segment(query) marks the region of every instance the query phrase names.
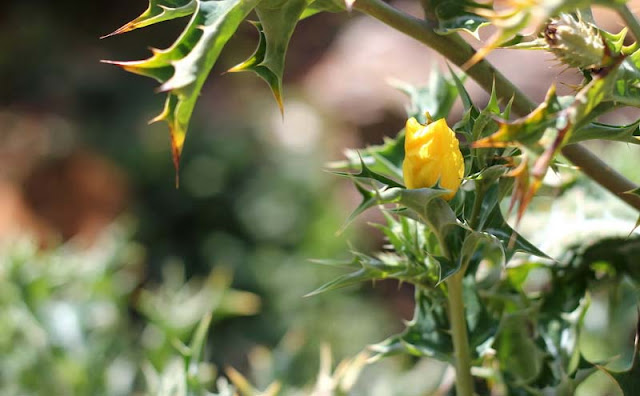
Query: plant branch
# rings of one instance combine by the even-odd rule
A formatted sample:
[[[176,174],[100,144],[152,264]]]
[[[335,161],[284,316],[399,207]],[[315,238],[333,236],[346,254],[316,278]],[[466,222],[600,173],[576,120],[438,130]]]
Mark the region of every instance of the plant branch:
[[[439,53],[458,66],[462,66],[475,54],[475,50],[457,34],[443,36],[438,34],[430,27],[429,23],[398,10],[380,0],[357,0],[354,4],[354,8],[377,19],[395,29],[410,36],[435,50]],[[487,61],[480,61],[465,72],[484,88],[490,91],[495,78],[496,92],[499,97],[507,100],[514,96],[513,111],[519,114],[527,114],[536,107],[534,102],[529,99],[520,89],[513,84]]]
[[[473,379],[471,375],[471,357],[468,338],[466,320],[464,310],[463,283],[464,271],[462,270],[446,279],[448,304],[455,358],[456,376],[456,396],[473,396],[474,392]]]
[[[428,23],[398,10],[380,0],[356,0],[354,8],[377,19],[395,29],[408,35],[430,47],[458,66],[462,66],[475,54],[475,50],[457,34],[444,36],[436,34]],[[635,184],[605,164],[583,146],[576,144],[565,146],[562,150],[562,154],[592,179],[636,209],[640,211],[640,198],[627,196],[624,192],[637,188]],[[482,60],[465,72],[490,93],[495,80],[496,95],[504,101],[514,97],[513,110],[516,114],[525,115],[535,108],[535,103],[501,73],[497,70],[486,60]]]
[[[627,26],[631,31],[636,41],[640,41],[640,24],[634,15],[630,10],[627,5],[623,4],[615,7],[617,14],[623,19]]]
[[[471,374],[471,356],[468,337],[466,318],[464,308],[463,281],[466,268],[461,268],[458,272],[448,278],[445,282],[447,289],[448,311],[454,350],[456,377],[456,396],[474,396],[474,391],[473,378]],[[442,250],[442,254],[450,261],[452,258],[451,252],[444,238],[439,237],[439,244]]]
[[[595,181],[614,193],[619,198],[631,206],[640,210],[640,196],[625,193],[638,187],[626,178],[612,178],[611,175],[618,173],[610,167],[593,153],[579,145],[567,145],[562,150],[562,154],[571,162],[579,166],[582,171],[590,176]]]

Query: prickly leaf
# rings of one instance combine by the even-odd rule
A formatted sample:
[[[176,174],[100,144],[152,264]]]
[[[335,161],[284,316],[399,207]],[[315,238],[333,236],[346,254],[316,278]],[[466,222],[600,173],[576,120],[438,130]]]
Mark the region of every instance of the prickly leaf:
[[[153,78],[161,82],[160,91],[168,92],[164,111],[152,121],[164,121],[169,124],[174,164],[177,172],[189,122],[202,87],[223,48],[240,24],[260,0],[233,0],[205,1],[197,0],[196,8],[188,25],[173,45],[164,50],[153,50],[153,56],[145,60],[129,62],[109,62],[120,66],[128,71]]]
[[[258,48],[248,60],[232,68],[229,72],[252,71],[266,81],[273,93],[281,112],[283,112],[282,85],[284,70],[285,59],[289,42],[296,26],[307,6],[309,0],[262,0],[255,9],[259,19],[259,23],[255,24],[260,34]]]
[[[140,16],[111,33],[107,35],[103,36],[103,38],[127,32],[157,23],[190,15],[196,10],[197,4],[197,0],[150,0],[148,8]]]

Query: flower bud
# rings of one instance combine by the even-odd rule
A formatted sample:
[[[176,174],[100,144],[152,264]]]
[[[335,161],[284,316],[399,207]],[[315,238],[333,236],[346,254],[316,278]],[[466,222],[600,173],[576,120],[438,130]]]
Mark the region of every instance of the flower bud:
[[[403,164],[403,174],[406,187],[410,189],[432,187],[439,182],[439,186],[451,191],[442,197],[446,200],[450,200],[455,196],[464,175],[464,161],[459,146],[459,142],[453,130],[448,127],[445,119],[440,119],[425,126],[419,123],[414,117],[407,121],[405,131],[405,156]]]
[[[549,47],[549,51],[553,53],[559,61],[569,66],[583,69],[596,68],[601,65],[605,54],[605,46],[602,38],[594,26],[584,21],[580,16],[577,20],[572,16],[568,14],[563,14],[558,17],[551,20],[547,25],[544,31],[544,37]]]

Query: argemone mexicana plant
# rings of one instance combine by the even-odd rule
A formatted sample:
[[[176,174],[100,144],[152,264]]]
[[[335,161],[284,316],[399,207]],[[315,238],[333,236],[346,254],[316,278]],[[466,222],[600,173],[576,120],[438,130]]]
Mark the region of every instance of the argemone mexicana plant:
[[[571,395],[602,373],[620,393],[637,394],[640,365],[637,361],[636,328],[624,328],[620,348],[597,360],[582,341],[591,297],[604,284],[612,285],[612,311],[623,313],[637,324],[640,283],[636,251],[629,247],[614,258],[593,252],[552,259],[509,226],[504,215],[514,211],[519,222],[533,199],[543,187],[545,175],[566,165],[560,155],[636,210],[640,210],[640,189],[579,144],[590,139],[640,144],[639,120],[626,126],[600,123],[599,116],[624,107],[640,107],[640,51],[627,32],[640,39],[640,25],[624,0],[558,0],[508,1],[496,10],[491,3],[466,0],[420,0],[425,16],[413,17],[380,0],[151,0],[146,12],[113,34],[184,16],[192,18],[173,45],[140,62],[113,62],[132,72],[155,78],[167,94],[165,109],[157,119],[168,122],[177,172],[189,122],[204,82],[222,50],[243,20],[255,13],[259,42],[253,56],[230,71],[251,71],[267,82],[281,108],[283,92],[282,78],[289,41],[299,21],[318,13],[360,11],[430,46],[492,94],[485,108],[478,107],[464,88],[459,74],[434,71],[428,87],[399,86],[412,99],[406,127],[383,145],[347,152],[349,160],[331,165],[337,174],[352,179],[363,200],[348,221],[367,209],[380,206],[387,223],[377,225],[389,242],[381,254],[353,253],[352,261],[337,263],[353,271],[319,288],[311,295],[364,281],[392,278],[415,286],[415,313],[404,332],[372,347],[378,357],[400,353],[436,358],[456,366],[456,394]],[[552,85],[542,103],[536,104],[486,60],[487,53],[500,48],[547,51],[568,68],[577,69],[584,78],[572,95],[560,96]],[[604,6],[616,12],[627,25],[621,32],[608,32],[595,25],[590,6]],[[496,32],[477,52],[459,35],[464,32],[477,36],[478,28],[493,24]],[[457,97],[464,103],[464,114],[449,127],[446,120]],[[527,279],[543,272],[548,285],[532,294]]]

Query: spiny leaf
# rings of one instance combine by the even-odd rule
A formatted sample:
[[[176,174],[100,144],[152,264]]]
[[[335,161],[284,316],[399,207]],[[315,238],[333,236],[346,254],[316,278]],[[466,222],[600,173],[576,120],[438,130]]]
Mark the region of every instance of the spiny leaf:
[[[386,137],[384,139],[384,143],[381,145],[370,146],[363,149],[348,149],[345,154],[348,160],[330,162],[327,167],[331,170],[353,170],[363,161],[371,171],[392,179],[402,180],[402,165],[404,157],[404,129],[393,139]]]
[[[213,313],[209,311],[202,319],[199,323],[189,347],[189,349],[191,352],[191,356],[189,356],[189,370],[197,370],[197,368],[200,363],[200,359],[205,345],[206,339],[207,334],[211,324]]]
[[[372,181],[376,181],[385,185],[389,187],[395,187],[404,188],[403,185],[383,175],[377,173],[373,171],[365,164],[364,159],[360,156],[360,163],[361,169],[359,173],[354,173],[335,171],[331,172],[337,175],[348,177],[356,179],[368,179]]]
[[[364,188],[361,184],[356,182],[355,185],[358,191],[362,197],[362,201],[354,211],[350,214],[341,228],[339,229],[338,234],[342,233],[355,219],[358,216],[368,209],[377,205],[378,203],[378,198],[375,193]]]
[[[556,92],[555,86],[552,85],[548,91],[545,100],[533,111],[529,114],[519,119],[512,122],[500,121],[498,131],[487,137],[477,140],[472,143],[473,148],[505,147],[519,143],[526,145],[531,145],[537,143],[541,138],[546,128],[555,124],[555,118],[551,117],[561,109]]]
[[[232,367],[228,367],[225,371],[227,375],[233,384],[237,389],[240,396],[275,396],[279,394],[281,388],[281,384],[277,381],[270,384],[265,391],[260,391],[253,386],[243,375]]]
[[[139,17],[129,22],[113,32],[102,37],[104,38],[123,33],[164,21],[178,18],[192,14],[196,10],[197,4],[197,0],[149,0],[149,5],[146,11],[142,13]]]
[[[284,112],[282,94],[282,83],[286,53],[292,34],[307,5],[308,0],[262,0],[255,9],[260,22],[254,24],[260,33],[258,48],[249,59],[229,70],[231,72],[252,71],[265,80],[270,87],[282,114]]]
[[[640,107],[640,50],[637,50],[625,58],[616,72],[616,83],[613,89],[612,98],[614,102],[636,107]]]
[[[166,121],[170,129],[173,158],[176,171],[176,184],[178,184],[179,164],[189,122],[199,94],[206,79],[224,46],[236,30],[241,22],[255,7],[259,0],[232,0],[206,1],[198,0],[195,11],[187,27],[173,45],[165,50],[153,50],[153,56],[143,61],[123,62],[109,62],[120,66],[128,71],[153,78],[162,83],[160,90],[168,93],[164,111],[152,121]]]
[[[610,65],[602,68],[600,72],[572,98],[558,98],[555,94],[555,87],[551,87],[544,102],[530,114],[513,122],[499,121],[500,127],[496,133],[472,143],[472,148],[517,146],[522,153],[519,165],[508,175],[516,178],[510,209],[518,204],[517,222],[522,218],[527,207],[542,184],[542,180],[560,149],[570,141],[575,128],[589,123],[597,112],[595,111],[602,102],[610,98],[618,76],[617,70],[624,58],[620,57],[612,60]]]
[[[416,284],[427,284],[431,286],[434,284],[428,281],[429,275],[429,267],[424,263],[416,263],[406,257],[396,254],[384,253],[380,253],[375,257],[360,253],[354,252],[353,265],[361,267],[353,272],[341,276],[323,285],[312,292],[304,296],[307,297],[368,281],[388,279],[395,279],[405,282]]]
[[[603,140],[616,141],[635,144],[640,144],[640,119],[631,124],[620,126],[594,122],[575,130],[568,140],[567,144],[571,144],[589,140]]]
[[[498,238],[502,243],[502,245],[507,247],[505,251],[505,258],[507,262],[511,259],[516,252],[521,252],[548,259],[549,257],[515,231],[505,220],[498,206],[495,206],[492,212],[487,218],[484,231]]]
[[[456,87],[462,101],[465,111],[471,111],[474,118],[477,116],[478,111],[476,107],[474,106],[470,96],[468,92],[464,86],[462,79],[452,70],[450,64],[446,64],[449,70],[453,81]]]
[[[379,357],[402,353],[406,353],[417,356],[425,356],[448,362],[452,362],[453,347],[451,337],[448,331],[449,322],[445,303],[440,296],[434,296],[424,290],[417,289],[416,294],[416,304],[413,319],[408,323],[407,327],[403,333],[391,337],[379,344],[371,346],[372,350],[378,353]]]

